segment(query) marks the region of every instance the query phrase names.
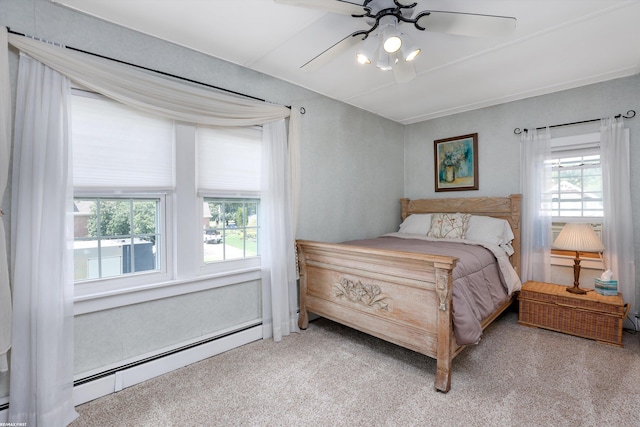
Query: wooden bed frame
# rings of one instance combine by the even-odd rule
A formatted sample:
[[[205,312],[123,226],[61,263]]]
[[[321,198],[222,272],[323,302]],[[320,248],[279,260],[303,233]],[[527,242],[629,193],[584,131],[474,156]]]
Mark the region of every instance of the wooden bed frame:
[[[299,328],[308,328],[308,312],[313,313],[436,359],[437,363],[435,389],[446,393],[450,388],[452,359],[465,347],[457,345],[453,332],[452,313],[452,271],[457,261],[456,257],[401,252],[337,244],[297,240],[300,274],[300,307]],[[508,220],[515,236],[512,244],[515,251],[510,260],[519,275],[520,255],[520,215],[521,195],[517,194],[506,197],[487,197],[409,200],[401,199],[403,220],[413,213],[466,213],[496,217]],[[483,330],[514,301],[515,295],[482,323]]]

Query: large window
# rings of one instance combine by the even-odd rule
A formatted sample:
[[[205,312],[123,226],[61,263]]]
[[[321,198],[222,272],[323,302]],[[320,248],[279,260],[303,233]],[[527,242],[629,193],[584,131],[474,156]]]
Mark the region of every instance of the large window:
[[[261,159],[262,127],[232,128],[176,124],[171,120],[144,113],[92,93],[74,90],[71,108],[75,226],[74,247],[75,279],[85,292],[91,289],[101,290],[164,282],[173,278],[218,273],[259,266],[259,206],[261,186]]]

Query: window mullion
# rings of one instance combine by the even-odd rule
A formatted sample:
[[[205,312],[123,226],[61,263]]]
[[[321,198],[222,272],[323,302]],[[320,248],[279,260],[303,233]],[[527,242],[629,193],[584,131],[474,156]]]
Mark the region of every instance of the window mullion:
[[[97,217],[96,222],[96,229],[97,241],[98,251],[97,249],[98,257],[98,277],[103,277],[102,260],[102,217],[101,208],[102,202],[100,198],[98,198],[96,204],[96,208],[97,212],[96,217]]]
[[[171,229],[171,238],[174,242],[171,255],[175,271],[176,279],[187,279],[195,277],[199,269],[202,247],[198,242],[202,239],[202,200],[195,191],[196,185],[196,126],[180,123],[175,126],[176,148],[176,191],[173,199],[175,203],[173,209],[174,219],[170,225]]]
[[[135,237],[134,226],[135,228],[134,219],[134,201],[132,198],[129,202],[130,224],[129,234],[130,246],[130,273],[136,273],[135,262]]]

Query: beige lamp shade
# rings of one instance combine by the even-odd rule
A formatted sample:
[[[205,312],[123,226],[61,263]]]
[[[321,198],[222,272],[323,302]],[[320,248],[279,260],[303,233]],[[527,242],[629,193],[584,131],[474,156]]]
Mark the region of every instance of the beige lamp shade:
[[[593,229],[589,224],[583,223],[567,223],[563,228],[551,247],[555,249],[583,252],[604,252],[604,247],[600,240],[595,233]]]

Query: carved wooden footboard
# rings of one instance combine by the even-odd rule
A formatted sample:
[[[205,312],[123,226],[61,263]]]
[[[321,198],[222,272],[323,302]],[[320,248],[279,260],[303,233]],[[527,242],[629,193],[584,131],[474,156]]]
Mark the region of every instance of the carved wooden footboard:
[[[313,313],[436,359],[437,367],[435,382],[436,389],[446,393],[451,387],[451,361],[463,347],[457,345],[453,334],[452,311],[452,271],[458,261],[455,257],[402,252],[355,246],[298,240],[297,244],[300,270],[300,328],[306,329],[308,325],[308,312]],[[520,195],[502,198],[436,199],[435,204],[428,200],[412,201],[402,199],[403,219],[412,213],[463,212],[493,216],[508,219],[517,238],[514,242],[518,247],[512,264],[519,265],[519,237]],[[512,302],[508,301],[483,323],[484,328]]]
[[[448,392],[450,384],[450,363],[455,346],[452,336],[451,297],[452,276],[451,272],[456,262],[456,258],[397,252],[298,240],[301,274],[300,328],[307,329],[309,311],[356,329],[437,359],[436,389]]]

